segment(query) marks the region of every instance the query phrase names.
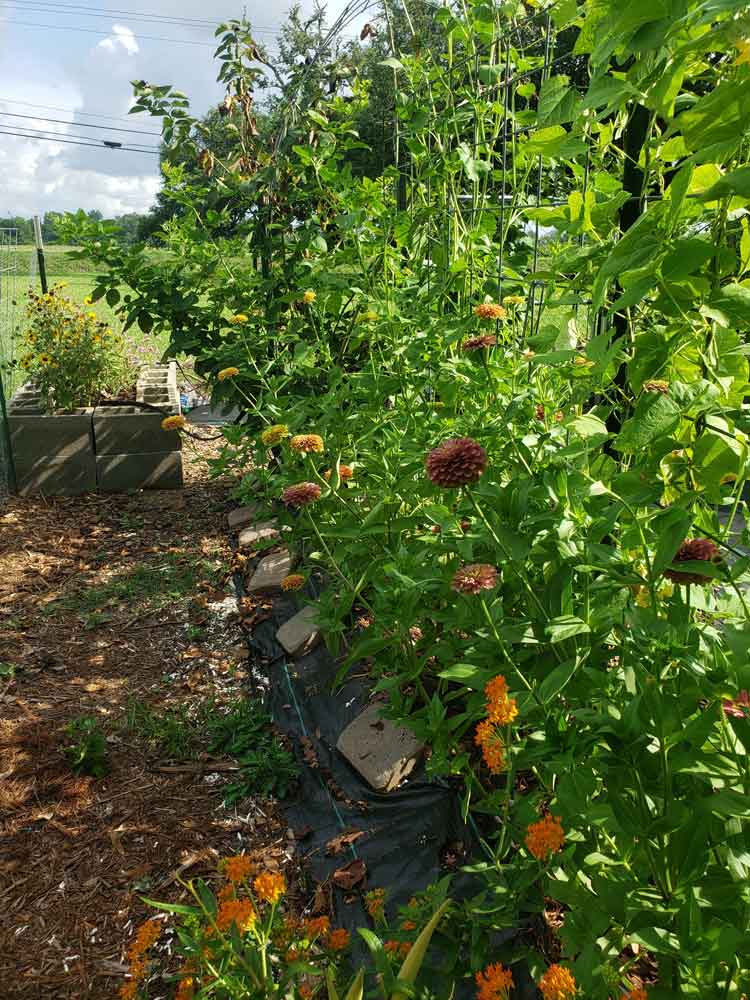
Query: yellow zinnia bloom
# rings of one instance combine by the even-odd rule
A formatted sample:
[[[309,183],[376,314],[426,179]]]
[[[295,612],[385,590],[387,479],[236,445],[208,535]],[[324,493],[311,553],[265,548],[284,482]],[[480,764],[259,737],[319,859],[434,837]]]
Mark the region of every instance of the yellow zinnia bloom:
[[[248,322],[248,318],[246,314],[238,313],[230,318],[229,322],[234,325],[240,325]]]
[[[261,440],[264,445],[270,446],[274,446],[278,444],[290,434],[288,426],[284,424],[278,424],[270,427],[263,431],[261,435]]]
[[[230,366],[218,372],[217,379],[219,381],[223,381],[234,377],[239,374],[239,369],[235,367]]]
[[[302,299],[304,304],[309,305],[315,302],[317,297],[315,291],[309,289],[304,292]]]
[[[324,450],[324,444],[323,440],[319,435],[313,434],[303,434],[292,437],[290,444],[292,450],[303,453],[316,452],[321,454]]]
[[[185,417],[181,415],[171,415],[162,420],[161,427],[165,430],[178,430],[184,428],[187,422]]]
[[[735,45],[739,54],[734,63],[735,65],[750,64],[750,39],[743,39],[736,42]]]

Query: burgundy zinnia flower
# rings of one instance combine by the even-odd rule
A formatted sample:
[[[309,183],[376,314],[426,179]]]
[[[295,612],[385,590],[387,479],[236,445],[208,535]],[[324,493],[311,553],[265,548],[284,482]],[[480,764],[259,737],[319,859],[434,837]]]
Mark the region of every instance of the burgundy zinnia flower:
[[[302,507],[317,501],[321,495],[321,488],[317,484],[309,482],[304,482],[287,487],[282,494],[282,501],[290,507]]]
[[[480,350],[484,348],[488,348],[497,345],[497,335],[488,334],[471,338],[463,342],[461,346],[462,350],[467,352]]]
[[[456,487],[475,482],[480,478],[487,465],[487,456],[483,447],[470,437],[447,439],[428,454],[425,461],[427,474],[433,483],[443,487]]]
[[[718,562],[720,558],[717,545],[709,539],[703,538],[696,538],[682,543],[672,561],[673,564],[695,561]],[[669,579],[678,584],[703,584],[711,582],[712,577],[693,572],[683,572],[667,569],[663,574]]]
[[[451,584],[452,589],[461,593],[477,595],[484,589],[492,589],[497,585],[498,573],[494,566],[487,564],[472,564],[461,567],[455,574]]]

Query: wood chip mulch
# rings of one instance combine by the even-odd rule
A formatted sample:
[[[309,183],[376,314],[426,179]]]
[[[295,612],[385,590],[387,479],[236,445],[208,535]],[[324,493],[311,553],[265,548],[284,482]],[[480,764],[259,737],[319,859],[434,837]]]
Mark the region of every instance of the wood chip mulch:
[[[72,1000],[116,997],[125,979],[124,955],[136,926],[152,913],[140,897],[177,901],[186,899],[177,878],[215,878],[218,858],[244,850],[287,872],[294,845],[273,803],[252,798],[225,809],[222,788],[231,777],[232,762],[201,759],[183,762],[160,758],[123,725],[129,700],[135,699],[154,707],[198,704],[208,698],[230,701],[248,681],[242,637],[227,578],[232,556],[225,527],[232,481],[209,479],[207,462],[218,446],[186,441],[186,489],[179,491],[50,499],[12,498],[0,508],[0,918],[0,996],[5,1000]],[[64,726],[80,715],[97,717],[108,740],[109,774],[99,779],[75,775],[61,752]],[[137,574],[131,588],[116,585],[144,567],[158,572],[167,560],[173,569],[198,567],[193,592],[140,594]],[[168,996],[166,985],[149,995]]]

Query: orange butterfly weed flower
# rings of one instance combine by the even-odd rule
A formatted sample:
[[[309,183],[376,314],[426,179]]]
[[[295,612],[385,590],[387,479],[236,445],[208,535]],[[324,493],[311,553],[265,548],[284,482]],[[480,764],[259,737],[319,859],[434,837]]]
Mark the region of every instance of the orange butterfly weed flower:
[[[483,971],[475,973],[475,979],[477,986],[477,1000],[508,1000],[509,990],[513,988],[514,982],[511,971],[504,968],[499,962],[488,965]]]
[[[545,815],[542,819],[528,826],[525,842],[531,854],[539,860],[543,860],[562,849],[565,839],[565,834],[559,817]]]
[[[324,915],[316,918],[312,918],[304,922],[304,933],[308,940],[312,940],[320,936],[327,935],[330,931],[330,919]]]
[[[476,726],[475,742],[481,749],[484,760],[491,773],[496,774],[502,773],[506,768],[505,753],[505,748],[501,737],[496,728],[496,724],[489,719],[485,719]]]
[[[488,719],[497,724],[504,725],[512,723],[518,714],[516,700],[508,697],[508,690],[507,683],[503,675],[498,675],[487,683],[485,687],[485,693],[487,700],[486,710]]]
[[[382,920],[384,917],[385,889],[379,888],[367,893],[365,897],[365,906],[370,917],[376,920]]]
[[[333,951],[343,951],[349,946],[350,940],[350,934],[345,928],[338,928],[331,931],[326,940],[326,946]]]
[[[245,855],[238,855],[226,859],[223,864],[223,870],[227,878],[232,882],[240,882],[245,880],[253,871],[255,866],[251,860]]]
[[[576,995],[577,990],[577,984],[572,974],[562,966],[553,963],[545,973],[539,983],[539,987],[545,1000],[565,1000]]]
[[[235,898],[235,889],[233,883],[228,883],[221,888],[217,894],[217,902],[222,903]]]
[[[629,991],[625,996],[625,1000],[648,1000],[648,995],[646,989],[642,988],[634,988]]]
[[[350,466],[343,464],[339,464],[338,469],[339,477],[342,482],[352,479],[354,475],[354,471]],[[332,474],[332,470],[328,469],[323,474],[326,481],[330,481]]]
[[[415,930],[417,926],[415,922],[410,920],[405,920],[401,925],[401,930],[406,931],[406,932]]]
[[[286,890],[286,884],[284,876],[280,873],[264,872],[257,876],[253,883],[253,887],[256,894],[265,901],[271,903],[277,903]]]
[[[253,906],[249,900],[229,900],[222,903],[219,907],[216,918],[216,924],[220,931],[228,931],[234,922],[239,931],[247,931],[253,927],[257,919],[257,915]]]
[[[196,980],[192,977],[186,977],[179,981],[178,987],[175,996],[175,1000],[193,1000],[195,994]]]

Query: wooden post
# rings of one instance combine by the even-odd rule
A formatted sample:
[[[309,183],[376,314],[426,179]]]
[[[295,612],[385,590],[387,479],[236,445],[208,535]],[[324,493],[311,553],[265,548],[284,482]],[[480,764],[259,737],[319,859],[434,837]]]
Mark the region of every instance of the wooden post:
[[[46,294],[48,290],[41,226],[39,217],[35,215],[33,219],[35,241],[39,271],[42,293]]]

